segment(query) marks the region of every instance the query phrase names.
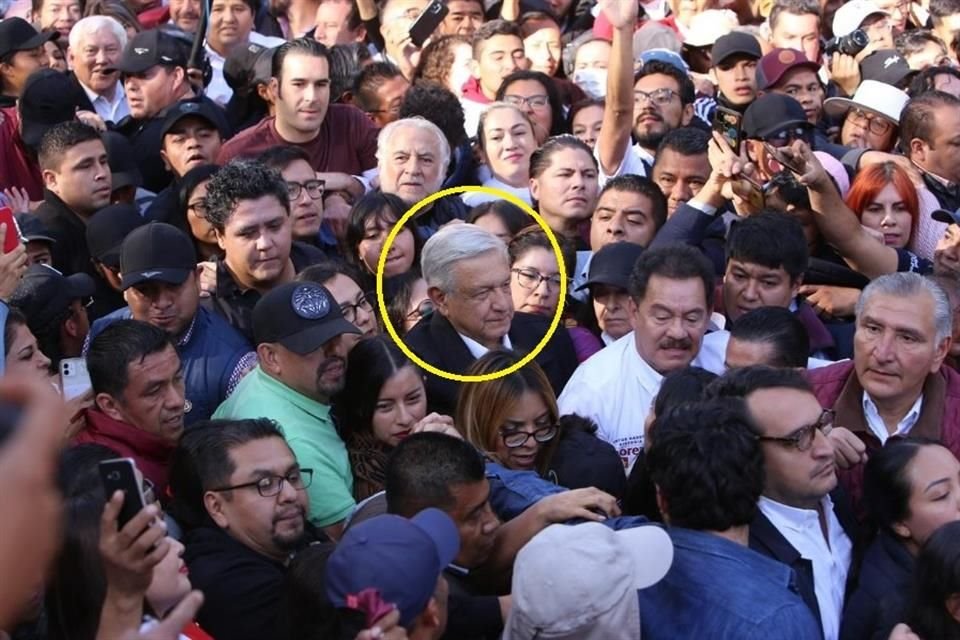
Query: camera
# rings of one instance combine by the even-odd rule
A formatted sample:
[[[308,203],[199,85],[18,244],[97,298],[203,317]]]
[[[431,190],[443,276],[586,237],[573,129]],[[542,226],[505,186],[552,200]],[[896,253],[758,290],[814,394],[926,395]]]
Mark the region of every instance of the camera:
[[[865,49],[869,43],[869,38],[865,31],[860,28],[846,35],[833,38],[827,42],[824,48],[825,53],[830,54],[839,53],[851,56],[855,56]]]

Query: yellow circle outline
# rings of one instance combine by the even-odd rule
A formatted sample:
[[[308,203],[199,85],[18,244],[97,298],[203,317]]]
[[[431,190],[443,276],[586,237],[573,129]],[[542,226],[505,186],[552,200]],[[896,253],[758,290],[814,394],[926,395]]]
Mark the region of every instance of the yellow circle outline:
[[[379,256],[376,274],[376,291],[379,309],[386,329],[391,338],[404,354],[423,369],[442,378],[458,382],[488,382],[512,374],[528,364],[542,351],[558,327],[562,315],[567,289],[566,271],[560,247],[553,232],[539,214],[529,205],[511,193],[493,187],[475,186],[462,186],[442,190],[425,198],[411,207],[395,224],[389,233]],[[560,288],[558,306],[547,332],[533,350],[516,363],[502,370],[486,374],[476,375],[467,375],[452,373],[438,368],[424,361],[407,346],[396,332],[387,312],[383,291],[383,281],[387,254],[403,225],[424,207],[445,196],[458,194],[464,192],[476,192],[488,194],[516,205],[533,217],[546,234],[557,259],[560,278]]]

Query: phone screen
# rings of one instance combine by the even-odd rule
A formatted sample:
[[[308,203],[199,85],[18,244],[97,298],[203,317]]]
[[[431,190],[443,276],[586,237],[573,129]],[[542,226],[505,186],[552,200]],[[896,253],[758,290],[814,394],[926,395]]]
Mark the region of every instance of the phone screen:
[[[429,38],[444,19],[449,11],[446,5],[439,0],[433,0],[418,17],[410,29],[409,33],[412,44],[417,47],[422,47],[425,42]]]
[[[719,106],[716,109],[713,122],[713,130],[718,132],[727,142],[736,155],[740,153],[741,135],[741,125],[742,115],[735,111]]]

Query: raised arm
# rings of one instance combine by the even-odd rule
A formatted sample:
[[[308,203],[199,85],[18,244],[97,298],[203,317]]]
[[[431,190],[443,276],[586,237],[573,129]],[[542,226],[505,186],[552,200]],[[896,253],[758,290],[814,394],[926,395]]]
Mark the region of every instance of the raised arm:
[[[632,39],[637,17],[638,3],[619,0],[601,0],[600,4],[605,14],[613,26],[613,38],[607,78],[607,92],[601,129],[597,143],[599,160],[604,173],[611,175],[617,171],[629,147],[634,108],[633,95],[633,60]]]

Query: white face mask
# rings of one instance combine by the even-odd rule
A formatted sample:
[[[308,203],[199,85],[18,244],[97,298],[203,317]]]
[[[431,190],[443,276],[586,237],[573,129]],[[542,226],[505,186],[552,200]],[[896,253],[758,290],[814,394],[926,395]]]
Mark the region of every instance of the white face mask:
[[[605,98],[607,83],[607,77],[608,73],[607,69],[590,68],[578,70],[574,73],[573,80],[589,97],[594,99]]]

